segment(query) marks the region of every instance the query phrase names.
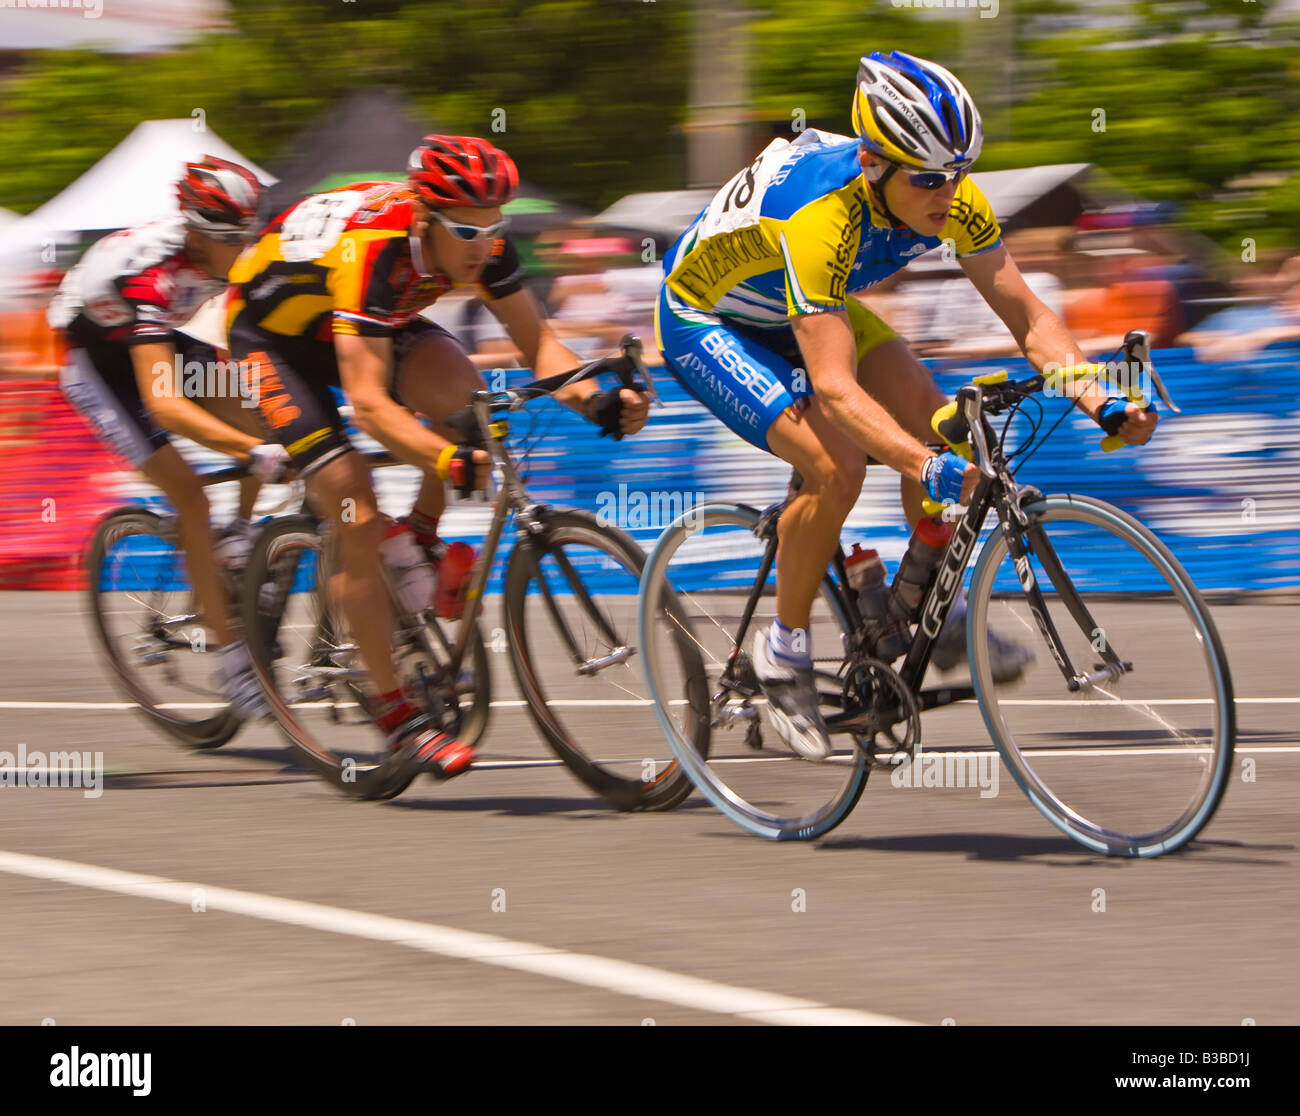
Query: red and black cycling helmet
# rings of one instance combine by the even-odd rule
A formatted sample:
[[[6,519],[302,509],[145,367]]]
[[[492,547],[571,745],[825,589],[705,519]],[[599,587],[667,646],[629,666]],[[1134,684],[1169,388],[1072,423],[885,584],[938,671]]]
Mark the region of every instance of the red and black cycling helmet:
[[[503,205],[514,197],[518,186],[518,173],[514,162],[508,155],[483,139],[474,137],[427,135],[409,157],[407,182],[430,208],[466,206],[490,209]]]
[[[248,231],[255,219],[261,188],[257,179],[248,169],[230,161],[209,155],[196,162],[186,162],[183,176],[177,184],[177,195],[180,211],[190,226],[207,235],[223,239],[239,237]]]

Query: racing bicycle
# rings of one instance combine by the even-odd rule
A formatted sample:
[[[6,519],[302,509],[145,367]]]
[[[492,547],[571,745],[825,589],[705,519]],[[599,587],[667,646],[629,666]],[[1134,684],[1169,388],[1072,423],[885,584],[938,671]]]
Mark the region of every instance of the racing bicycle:
[[[638,623],[648,682],[662,729],[683,769],[714,806],[750,833],[776,840],[817,838],[837,826],[857,804],[872,768],[908,773],[909,786],[961,784],[971,758],[960,718],[938,713],[939,747],[921,750],[921,713],[973,699],[1004,765],[1037,810],[1069,837],[1097,853],[1149,858],[1181,847],[1203,829],[1220,803],[1230,774],[1236,732],[1232,681],[1221,639],[1198,589],[1167,547],[1136,518],[1096,498],[1048,494],[1016,482],[1013,471],[1063,420],[1042,433],[1042,394],[1053,382],[1040,374],[1017,382],[1003,372],[975,377],[933,420],[937,434],[981,470],[968,506],[945,509],[954,530],[917,612],[909,648],[896,666],[877,658],[839,551],[824,575],[809,631],[820,704],[836,749],[820,764],[794,756],[773,731],[748,651],[754,633],[775,614],[773,564],[783,502],[765,509],[714,502],[688,509],[662,533],[642,576]],[[972,683],[923,686],[936,636],[968,580],[966,640]],[[1133,329],[1123,341],[1124,363],[1105,366],[1130,400],[1151,407],[1138,377],[1114,375],[1117,368],[1142,369],[1170,411],[1178,412],[1150,361],[1147,333]],[[988,633],[993,629],[1030,647],[1036,657],[1016,681],[997,681]],[[681,640],[694,643],[705,671],[682,671]],[[1117,448],[1122,414],[1111,418],[1103,448]],[[1015,418],[1027,419],[1032,430],[1012,447],[1011,429]],[[990,512],[996,520],[977,546]]]
[[[492,517],[465,592],[465,610],[458,620],[440,619],[431,608],[409,610],[384,570],[395,615],[394,658],[405,691],[443,731],[471,745],[483,737],[492,703],[489,652],[481,628],[485,588],[512,514],[515,539],[503,572],[502,627],[491,639],[495,650],[508,651],[520,693],[546,743],[583,783],[621,810],[669,809],[691,792],[691,784],[678,763],[646,755],[646,739],[655,736],[654,720],[634,638],[636,598],[645,553],[625,531],[585,511],[554,507],[531,500],[508,440],[507,414],[570,383],[612,371],[624,386],[650,384],[637,337],[627,336],[618,355],[601,358],[576,370],[501,392],[475,391],[467,407],[446,419],[462,443],[489,451],[499,480]],[[270,521],[249,558],[244,604],[250,649],[277,721],[296,752],[317,772],[343,792],[365,799],[392,799],[409,785],[421,769],[387,751],[373,722],[376,694],[343,616],[327,589],[339,563],[330,525],[307,511]],[[681,640],[679,670],[702,672],[695,645]],[[370,464],[394,464],[383,454],[369,457]]]

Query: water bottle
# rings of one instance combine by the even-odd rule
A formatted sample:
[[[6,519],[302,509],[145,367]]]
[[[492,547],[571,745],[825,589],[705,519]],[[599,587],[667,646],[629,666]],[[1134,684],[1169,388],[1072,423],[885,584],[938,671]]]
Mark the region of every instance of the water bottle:
[[[890,606],[895,616],[908,624],[918,621],[921,604],[930,588],[953,531],[952,525],[935,517],[925,517],[917,524],[890,590]]]
[[[417,613],[429,607],[434,594],[435,578],[432,568],[408,525],[393,521],[388,526],[380,548],[382,559],[392,575],[399,595],[408,611]]]
[[[905,624],[890,612],[890,592],[885,583],[885,567],[877,551],[863,548],[855,542],[852,552],[844,559],[848,584],[856,594],[865,623],[868,639],[874,646],[876,657],[888,663],[906,652],[909,644],[909,634]]]
[[[439,564],[435,602],[435,611],[440,618],[459,619],[465,603],[462,594],[463,587],[473,568],[476,556],[473,547],[461,540],[448,544]]]

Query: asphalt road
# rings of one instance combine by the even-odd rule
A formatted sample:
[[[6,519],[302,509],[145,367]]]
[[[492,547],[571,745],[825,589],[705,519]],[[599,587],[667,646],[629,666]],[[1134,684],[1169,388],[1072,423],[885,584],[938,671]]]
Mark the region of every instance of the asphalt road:
[[[897,788],[877,773],[848,821],[817,843],[773,845],[742,833],[697,795],[670,814],[621,815],[604,806],[550,758],[516,695],[505,654],[493,653],[497,701],[480,769],[444,786],[422,779],[391,803],[351,803],[295,766],[272,727],[251,727],[218,752],[190,754],[167,740],[122,703],[99,659],[77,594],[9,592],[0,596],[0,749],[102,751],[106,779],[98,797],[75,788],[0,787],[0,1024],[336,1024],[670,1024],[902,1020],[930,1024],[1297,1024],[1297,801],[1300,796],[1300,689],[1295,680],[1300,607],[1266,603],[1215,608],[1240,699],[1237,770],[1215,820],[1187,850],[1158,860],[1123,862],[1093,855],[1050,827],[1007,777],[994,798],[969,788]],[[644,710],[619,706],[572,711],[581,724],[663,751]],[[973,748],[988,745],[977,710],[969,704],[930,715],[948,740]]]

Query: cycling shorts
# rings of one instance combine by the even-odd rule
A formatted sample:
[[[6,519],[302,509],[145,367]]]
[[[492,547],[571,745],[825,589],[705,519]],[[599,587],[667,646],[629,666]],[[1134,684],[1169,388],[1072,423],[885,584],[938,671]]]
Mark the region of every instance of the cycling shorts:
[[[117,343],[99,343],[69,336],[70,347],[59,376],[60,385],[66,399],[86,420],[99,436],[135,467],[140,468],[160,449],[170,443],[171,435],[156,423],[141,396],[129,346]],[[198,362],[207,367],[218,360],[215,349],[184,334],[175,333],[161,341],[172,343],[182,364]]]
[[[729,318],[695,308],[674,295],[665,283],[656,306],[656,338],[666,366],[683,387],[741,437],[760,449],[768,450],[767,433],[773,422],[784,412],[796,418],[814,395],[792,327],[754,329]],[[853,298],[844,304],[855,336],[858,361],[881,343],[897,338],[897,334],[871,311]]]
[[[333,391],[341,386],[334,343],[273,335],[248,326],[239,314],[230,328],[231,357],[247,364],[249,380],[257,385],[259,418],[268,441],[284,445],[297,472],[304,476],[353,449]],[[447,330],[421,317],[395,332],[389,394],[405,406],[397,389],[397,371],[407,354],[418,344],[432,335],[452,336]]]

